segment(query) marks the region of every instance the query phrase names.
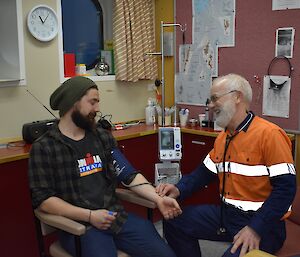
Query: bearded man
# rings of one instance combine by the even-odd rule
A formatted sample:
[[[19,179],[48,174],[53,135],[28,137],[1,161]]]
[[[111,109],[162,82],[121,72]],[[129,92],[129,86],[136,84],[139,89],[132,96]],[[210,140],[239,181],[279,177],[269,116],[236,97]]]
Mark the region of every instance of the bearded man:
[[[135,257],[153,256],[158,257],[175,257],[173,251],[158,234],[152,223],[124,210],[118,199],[115,191],[118,180],[143,197],[155,202],[166,219],[172,218],[180,214],[181,210],[175,199],[167,197],[163,198],[156,194],[155,190],[142,174],[137,171],[126,159],[119,150],[111,132],[96,126],[95,119],[96,114],[99,110],[99,96],[97,85],[91,80],[85,77],[73,77],[66,81],[54,91],[50,98],[50,105],[53,110],[59,110],[60,120],[55,124],[40,138],[33,143],[30,154],[29,167],[29,177],[33,208],[38,208],[43,212],[64,216],[81,222],[88,226],[86,233],[81,237],[82,257],[117,257],[117,248]],[[75,257],[75,248],[73,236],[66,232],[61,231],[59,237],[61,244],[71,255]]]
[[[214,80],[211,89],[211,94],[209,107],[215,116],[217,124],[224,129],[215,140],[214,147],[208,154],[202,163],[191,173],[183,177],[176,186],[169,184],[161,184],[156,189],[157,193],[162,196],[166,195],[182,200],[196,191],[213,181],[219,179],[219,192],[221,201],[221,205],[203,205],[189,206],[183,209],[183,213],[176,218],[165,222],[164,227],[165,236],[169,244],[173,249],[177,257],[193,257],[201,256],[198,239],[232,242],[222,257],[242,256],[253,249],[259,249],[273,254],[280,249],[285,239],[285,218],[287,217],[296,191],[296,179],[290,139],[283,130],[276,125],[255,115],[249,110],[252,98],[252,90],[248,80],[236,74],[228,74]]]

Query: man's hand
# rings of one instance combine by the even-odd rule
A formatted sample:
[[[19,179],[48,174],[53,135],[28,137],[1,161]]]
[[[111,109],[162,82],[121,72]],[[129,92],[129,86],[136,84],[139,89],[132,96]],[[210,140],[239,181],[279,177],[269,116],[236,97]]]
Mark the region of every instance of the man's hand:
[[[156,188],[156,193],[162,197],[167,196],[171,197],[176,199],[180,194],[179,190],[178,189],[175,185],[171,184],[159,184]]]
[[[171,219],[176,217],[182,213],[182,211],[179,205],[176,200],[167,196],[163,197],[162,197],[157,201],[157,205],[165,220]]]
[[[235,253],[237,249],[241,246],[241,249],[239,257],[241,257],[245,255],[248,252],[254,249],[259,249],[260,237],[253,229],[248,226],[246,226],[238,232],[234,237],[233,242],[233,246],[231,250],[231,253]]]
[[[91,213],[90,220],[90,224],[91,224],[97,228],[102,230],[106,230],[110,228],[111,226],[111,225],[116,218],[117,212],[113,212],[103,209],[99,209],[101,210],[92,210]]]

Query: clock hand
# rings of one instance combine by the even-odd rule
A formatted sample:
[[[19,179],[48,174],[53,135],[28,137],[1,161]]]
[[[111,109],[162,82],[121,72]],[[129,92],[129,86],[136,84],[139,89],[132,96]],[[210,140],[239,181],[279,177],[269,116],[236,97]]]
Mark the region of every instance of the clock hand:
[[[44,23],[44,22],[41,17],[40,15],[39,17],[42,23]]]
[[[49,15],[49,11],[45,19],[44,18],[44,23],[46,21]]]

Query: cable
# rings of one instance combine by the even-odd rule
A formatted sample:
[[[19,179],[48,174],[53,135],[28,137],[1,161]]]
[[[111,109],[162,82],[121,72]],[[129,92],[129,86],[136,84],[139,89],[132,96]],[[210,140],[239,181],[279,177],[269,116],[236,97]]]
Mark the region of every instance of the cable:
[[[138,184],[137,184],[130,186],[127,185],[122,182],[121,182],[125,187],[130,188],[137,187],[143,185],[151,185],[153,184],[149,182],[145,182]]]

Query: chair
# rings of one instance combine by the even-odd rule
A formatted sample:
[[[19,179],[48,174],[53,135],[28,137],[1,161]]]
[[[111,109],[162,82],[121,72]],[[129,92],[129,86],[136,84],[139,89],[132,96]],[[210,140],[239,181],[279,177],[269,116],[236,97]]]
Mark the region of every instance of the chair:
[[[86,226],[80,223],[70,219],[62,216],[45,213],[36,209],[34,210],[35,216],[40,223],[37,227],[39,236],[41,256],[46,256],[45,252],[44,245],[41,241],[43,240],[43,236],[45,236],[57,230],[63,230],[70,233],[74,235],[74,237],[76,248],[76,257],[81,257],[80,236],[84,235],[86,231]],[[116,192],[120,200],[122,200],[143,206],[147,208],[148,216],[149,218],[149,214],[156,207],[155,203],[148,200],[139,196],[135,193],[127,189],[117,188]],[[56,240],[50,245],[49,250],[51,257],[73,257],[68,253],[61,247],[61,246],[58,240]],[[118,251],[118,257],[131,257],[122,251]]]
[[[245,255],[243,256],[246,257],[277,257],[274,255],[272,255],[263,251],[259,250],[253,250],[249,252]]]
[[[293,257],[300,256],[300,245],[298,239],[299,241],[300,235],[300,186],[298,186],[295,198],[293,202],[291,215],[287,218],[286,223],[286,234],[287,236],[283,246],[276,254],[276,256],[281,257]]]

